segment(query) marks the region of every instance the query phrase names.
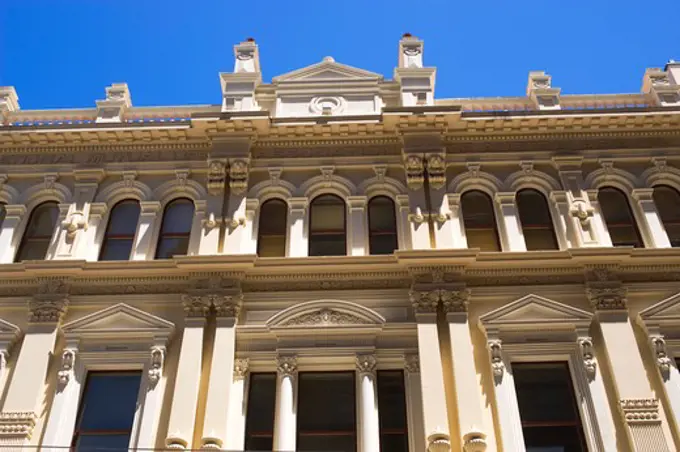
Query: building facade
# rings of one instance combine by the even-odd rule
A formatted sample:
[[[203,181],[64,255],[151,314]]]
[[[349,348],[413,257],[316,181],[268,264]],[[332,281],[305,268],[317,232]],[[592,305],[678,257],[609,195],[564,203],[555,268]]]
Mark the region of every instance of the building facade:
[[[680,449],[680,142],[680,62],[645,71],[640,94],[562,95],[544,72],[530,72],[526,96],[472,99],[435,99],[435,68],[423,65],[423,41],[404,34],[393,79],[327,59],[263,83],[257,46],[251,39],[235,46],[235,71],[221,74],[221,105],[133,108],[127,84],[113,84],[93,109],[21,111],[14,87],[0,87],[0,446],[9,450],[31,447],[46,450],[111,448],[393,452],[502,451],[671,451]]]

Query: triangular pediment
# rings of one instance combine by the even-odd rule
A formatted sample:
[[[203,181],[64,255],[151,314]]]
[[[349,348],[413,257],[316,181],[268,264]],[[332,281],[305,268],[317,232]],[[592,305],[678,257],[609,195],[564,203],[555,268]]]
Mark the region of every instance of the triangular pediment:
[[[123,335],[154,336],[168,338],[174,330],[174,324],[170,322],[124,303],[120,303],[85,316],[64,325],[63,330],[67,337],[90,336],[107,337],[105,336],[116,337]]]
[[[339,300],[321,300],[301,303],[278,313],[271,317],[266,323],[269,328],[323,328],[346,327],[372,327],[381,326],[385,323],[385,319],[374,311],[358,304]]]
[[[383,75],[369,71],[338,63],[330,59],[299,69],[281,75],[273,78],[273,83],[298,82],[326,82],[349,81],[378,81],[383,79]]]
[[[639,312],[640,317],[646,324],[655,323],[675,323],[680,324],[680,292],[659,302]]]
[[[587,327],[591,322],[593,314],[589,312],[552,300],[536,295],[530,294],[486,314],[480,317],[480,321],[485,327],[508,328],[519,329],[550,325],[561,326]]]
[[[8,348],[20,334],[20,328],[13,324],[4,320],[0,319],[0,346]]]

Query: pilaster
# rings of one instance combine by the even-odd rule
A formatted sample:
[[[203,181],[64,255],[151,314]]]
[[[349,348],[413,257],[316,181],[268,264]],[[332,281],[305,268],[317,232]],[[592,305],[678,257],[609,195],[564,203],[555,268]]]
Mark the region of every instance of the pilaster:
[[[522,228],[518,212],[515,196],[515,192],[500,193],[496,193],[495,200],[500,208],[500,215],[503,225],[503,233],[501,238],[504,243],[503,249],[507,251],[526,251],[526,245],[524,240]]]
[[[366,196],[351,196],[347,199],[349,211],[349,255],[354,256],[361,256],[369,254],[367,245],[368,241],[367,226],[367,216],[366,209],[368,200]]]
[[[219,246],[220,228],[223,223],[222,216],[222,210],[225,197],[227,158],[210,158],[208,161],[208,173],[206,182],[208,195],[206,202],[206,207],[200,230],[201,230],[200,242],[198,248],[198,255],[214,255],[219,253]]]
[[[288,244],[287,257],[303,257],[308,256],[309,249],[308,240],[308,226],[307,215],[309,200],[305,197],[291,198],[288,201]]]
[[[154,201],[140,202],[140,216],[135,236],[135,240],[131,254],[133,260],[153,260],[156,243],[154,243],[154,232],[157,228],[157,222],[161,220],[159,215],[161,208],[160,202]]]
[[[420,360],[418,355],[414,353],[404,355],[404,371],[406,398],[407,418],[409,437],[409,451],[416,451],[425,450],[427,444],[425,439],[423,415],[423,397],[421,387],[422,386],[420,372]]]
[[[229,160],[229,194],[227,210],[225,214],[225,222],[226,234],[224,246],[224,254],[246,254],[251,251],[250,239],[252,241],[252,216],[248,218],[246,193],[248,185],[248,175],[250,158],[245,157],[234,158]],[[251,237],[248,236],[249,232]]]
[[[632,197],[637,203],[637,210],[641,212],[644,223],[641,228],[641,232],[646,237],[647,241],[652,247],[659,248],[670,248],[671,246],[669,239],[660,216],[655,205],[653,197],[654,188],[639,188],[632,191]]]
[[[27,208],[23,205],[5,205],[5,217],[1,225],[0,234],[0,263],[11,263],[14,259],[18,245],[21,239],[19,229],[27,213]]]
[[[226,438],[224,444],[225,450],[243,450],[245,446],[246,410],[243,408],[245,403],[249,361],[246,357],[245,359],[235,359],[233,367],[233,376],[228,403],[228,420],[226,428]]]
[[[429,209],[427,203],[426,195],[423,186],[425,177],[424,154],[416,152],[408,152],[404,151],[404,163],[406,174],[407,183],[409,190],[409,212],[407,216],[411,241],[411,248],[415,250],[420,249],[427,249],[431,248],[429,225]]]
[[[82,255],[85,260],[93,262],[98,260],[104,238],[105,230],[107,228],[107,224],[103,222],[103,220],[108,208],[105,203],[91,203],[89,212],[88,225],[87,230],[83,232],[83,241],[85,244],[83,247]],[[99,244],[97,241],[99,238]]]

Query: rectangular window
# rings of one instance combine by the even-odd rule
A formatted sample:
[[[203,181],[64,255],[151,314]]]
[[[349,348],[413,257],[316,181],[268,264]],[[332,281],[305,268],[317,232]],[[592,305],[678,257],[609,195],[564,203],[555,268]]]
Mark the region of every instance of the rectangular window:
[[[275,373],[251,373],[249,380],[248,402],[247,406],[246,423],[245,450],[264,451],[273,449],[273,437],[275,410],[276,388],[277,377]]]
[[[356,418],[355,395],[356,377],[354,372],[310,372],[299,374],[297,432],[297,451],[331,452],[356,452]]]
[[[87,378],[80,406],[78,419],[72,445],[74,451],[110,450],[127,451],[129,446],[132,427],[136,410],[141,378],[141,372],[89,372]]]
[[[517,395],[524,438],[527,452],[587,452],[585,440],[568,365],[566,362],[551,362],[549,363],[512,363],[512,369]]]
[[[401,371],[384,370],[386,371],[378,371],[377,384],[378,382],[378,399],[380,430],[380,446],[382,452],[408,452],[407,414],[406,409],[404,373]]]

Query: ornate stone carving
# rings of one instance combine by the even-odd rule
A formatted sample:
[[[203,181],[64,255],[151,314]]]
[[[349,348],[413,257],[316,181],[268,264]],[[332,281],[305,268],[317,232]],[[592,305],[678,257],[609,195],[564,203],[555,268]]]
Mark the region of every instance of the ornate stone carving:
[[[185,312],[188,317],[207,317],[213,310],[218,317],[238,317],[243,300],[243,294],[239,283],[241,282],[223,278],[217,274],[213,276],[194,280],[194,287],[188,290],[186,294],[182,295]]]
[[[613,283],[597,284],[591,284],[586,289],[587,296],[593,308],[597,310],[625,310],[627,304],[626,294],[627,296],[627,290],[618,283],[614,282]]]
[[[505,371],[505,365],[503,361],[502,352],[502,342],[496,339],[492,339],[487,341],[487,346],[489,350],[493,375],[498,384],[502,379]]]
[[[446,167],[445,154],[441,153],[433,153],[431,154],[427,154],[426,159],[427,164],[428,180],[430,187],[434,189],[439,189],[445,186],[446,182]]]
[[[663,378],[667,380],[672,365],[671,360],[669,356],[664,337],[660,335],[651,335],[650,338],[650,343],[658,366]]]
[[[317,311],[307,313],[289,320],[282,326],[319,326],[342,325],[355,325],[368,324],[371,322],[351,314],[338,311],[327,308],[324,308]]]
[[[619,402],[620,409],[626,422],[629,424],[656,424],[661,422],[659,415],[659,400],[650,398],[648,399],[621,399]]]
[[[281,376],[288,377],[292,377],[296,376],[297,372],[297,357],[290,355],[288,356],[281,356],[277,357],[277,371]]]
[[[199,295],[182,294],[182,301],[186,317],[205,317],[209,316],[211,304],[210,300],[203,296]]]
[[[215,228],[221,224],[221,219],[216,218],[214,212],[210,212],[207,218],[202,219],[202,224],[205,229],[209,231]]]
[[[460,312],[467,312],[470,294],[471,293],[470,289],[464,288],[458,289],[439,289],[439,295],[445,312],[449,313]]]
[[[420,208],[417,208],[416,212],[408,214],[407,218],[409,222],[417,224],[421,224],[427,221],[427,219],[429,215],[427,213],[423,213]]]
[[[235,290],[231,293],[227,294],[210,295],[208,296],[217,316],[220,317],[232,317],[236,318],[239,316],[243,301],[243,294],[240,290]]]
[[[570,215],[578,219],[580,223],[583,228],[587,228],[594,213],[594,209],[588,205],[582,200],[575,200],[572,204],[569,211]]]
[[[29,322],[51,322],[58,323],[66,311],[69,303],[68,294],[70,287],[70,283],[60,278],[47,278],[39,281],[39,285],[36,293],[31,301],[29,301],[29,309],[30,313]]]
[[[411,154],[406,156],[404,160],[407,182],[408,187],[412,190],[417,190],[421,188],[424,182],[424,167],[422,155],[418,154]]]
[[[186,169],[178,169],[180,170],[175,170],[176,178],[177,183],[182,190],[186,189],[187,183],[189,179],[189,177],[190,171]]]
[[[208,162],[209,170],[207,178],[207,189],[210,194],[214,196],[222,195],[224,189],[226,178],[226,161],[222,160],[209,160]]]
[[[404,356],[404,366],[405,370],[409,373],[420,373],[420,369],[419,354],[409,354]]]
[[[431,313],[436,313],[440,298],[440,293],[436,290],[426,291],[412,290],[409,293],[411,304],[416,314]]]
[[[356,368],[360,375],[367,374],[375,376],[376,372],[377,364],[377,360],[374,354],[358,354],[356,357]]]
[[[68,218],[62,221],[61,225],[66,231],[66,236],[67,240],[71,241],[75,239],[77,233],[80,229],[87,230],[87,222],[84,213],[81,211],[72,211]]]
[[[74,371],[75,362],[76,358],[76,349],[65,349],[62,354],[61,367],[57,374],[59,383],[64,386],[68,384]]]
[[[447,434],[438,432],[434,432],[429,435],[427,439],[428,446],[427,447],[427,452],[450,452],[451,448],[449,436]]]
[[[463,436],[463,448],[465,452],[483,452],[487,449],[486,434],[479,431],[474,430],[467,433]]]
[[[249,360],[246,358],[242,359],[235,359],[234,364],[234,379],[244,379],[247,375],[249,367]]]
[[[165,347],[161,346],[153,346],[150,351],[150,360],[148,373],[149,385],[150,389],[154,389],[162,377],[163,368],[166,351]]]
[[[596,370],[597,365],[595,360],[592,339],[591,337],[580,337],[577,342],[580,350],[583,361],[584,366],[587,376],[591,379],[595,376]]]
[[[37,419],[36,413],[32,412],[0,412],[0,438],[9,439],[9,438],[24,439],[30,439]]]
[[[230,161],[229,172],[229,184],[231,191],[235,194],[241,194],[247,190],[248,182],[249,161],[246,159],[234,159]]]

